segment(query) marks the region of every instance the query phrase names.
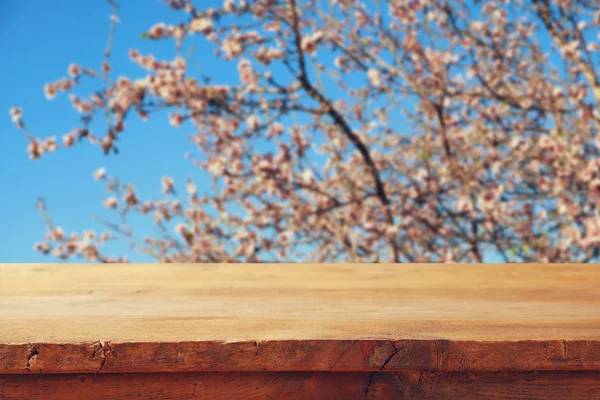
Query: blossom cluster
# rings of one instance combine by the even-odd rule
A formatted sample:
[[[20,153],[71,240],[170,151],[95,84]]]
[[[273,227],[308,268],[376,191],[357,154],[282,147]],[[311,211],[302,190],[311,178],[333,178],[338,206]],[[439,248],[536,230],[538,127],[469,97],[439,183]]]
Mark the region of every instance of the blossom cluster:
[[[128,57],[140,67],[140,77],[105,78],[113,72],[107,60],[99,67],[103,75],[73,63],[67,69],[68,76],[47,84],[43,90],[49,99],[65,91],[83,123],[59,140],[37,138],[28,133],[20,107],[9,110],[12,121],[27,134],[29,156],[34,159],[83,139],[111,154],[119,137],[127,132],[125,121],[134,114],[146,121],[165,109],[172,127],[191,127],[190,144],[200,156],[187,155],[191,163],[209,177],[210,191],[202,195],[191,178],[180,193],[170,177],[161,179],[162,200],[143,200],[131,185],[124,186],[100,168],[94,175],[111,192],[102,204],[120,220],[133,213],[150,216],[162,234],[138,240],[131,229],[105,221],[105,225],[140,251],[164,262],[352,261],[437,262],[484,261],[492,257],[521,262],[599,261],[600,253],[600,93],[598,54],[600,43],[600,7],[593,2],[467,1],[440,2],[435,0],[389,1],[375,8],[369,1],[332,0],[333,12],[323,12],[315,2],[258,0],[253,2],[225,0],[220,8],[208,8],[200,2],[169,0],[168,5],[182,15],[180,24],[153,23],[143,37],[154,40],[175,40],[176,55],[164,60],[132,48]],[[112,235],[87,234],[67,236],[55,227],[35,249],[62,258],[80,256],[89,260],[112,261],[99,251]],[[237,66],[237,76],[194,77],[191,61],[180,54],[183,41],[205,41],[215,52],[201,55],[205,64],[212,60]],[[98,90],[86,96],[72,93],[82,78],[99,80]],[[100,136],[89,129],[90,120],[111,116]]]

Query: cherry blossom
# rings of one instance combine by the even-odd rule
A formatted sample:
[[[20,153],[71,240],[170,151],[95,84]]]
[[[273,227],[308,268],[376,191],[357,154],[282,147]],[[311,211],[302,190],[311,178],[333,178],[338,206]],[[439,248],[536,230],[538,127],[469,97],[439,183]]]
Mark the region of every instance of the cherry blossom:
[[[120,136],[129,134],[126,120],[166,118],[173,127],[189,127],[190,150],[186,156],[193,171],[202,170],[202,183],[191,173],[183,191],[177,191],[172,177],[163,177],[158,199],[137,191],[100,168],[92,176],[109,190],[103,205],[116,219],[95,218],[111,233],[59,234],[43,208],[49,233],[34,249],[60,259],[78,258],[109,263],[125,259],[106,255],[104,246],[114,240],[127,240],[133,249],[162,262],[352,261],[357,262],[479,262],[494,258],[510,262],[587,262],[600,260],[600,70],[597,56],[600,43],[600,5],[583,1],[389,1],[333,0],[324,3],[300,0],[223,1],[221,8],[210,8],[201,1],[164,0],[181,20],[170,25],[159,20],[149,24],[143,38],[173,43],[173,56],[161,57],[132,48],[125,54],[111,54],[117,8],[113,6],[108,48],[97,70],[74,63],[67,68],[67,76],[47,83],[43,89],[48,100],[66,94],[81,124],[60,139],[34,137],[27,127],[20,107],[10,109],[12,122],[26,134],[28,156],[35,160],[62,149],[93,145],[111,157],[123,157],[144,147],[117,149]],[[127,219],[136,213],[149,219],[160,232],[133,232]],[[130,60],[138,69],[138,75],[120,76],[109,60],[117,56]],[[233,72],[210,77],[194,68],[218,60]],[[183,51],[200,42],[209,50],[196,60]],[[93,90],[85,94],[78,83],[85,79]]]
[[[93,175],[95,180],[99,180],[103,179],[106,175],[106,169],[102,167],[95,171]]]

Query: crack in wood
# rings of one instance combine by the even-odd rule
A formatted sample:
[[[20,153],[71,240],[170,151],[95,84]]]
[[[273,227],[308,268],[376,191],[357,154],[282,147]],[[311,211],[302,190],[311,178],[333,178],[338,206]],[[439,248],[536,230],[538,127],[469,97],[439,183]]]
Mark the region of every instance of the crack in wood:
[[[101,363],[100,367],[96,373],[100,373],[104,368],[106,364],[108,356],[109,353],[110,355],[113,351],[111,345],[110,347],[110,342],[103,343],[102,341],[98,340],[98,343],[99,347],[93,352],[92,357],[94,359],[98,357],[98,353],[100,352],[101,353],[99,358],[101,359]],[[108,348],[108,351],[105,349]]]
[[[39,353],[35,346],[32,344],[30,344],[29,349],[29,353],[27,363],[25,369],[29,372],[31,372],[31,367],[32,367],[36,364]],[[42,370],[40,367],[40,372],[42,372]]]
[[[373,371],[369,376],[368,382],[363,391],[364,391],[365,395],[364,399],[366,400],[368,397],[368,395],[371,383],[375,373],[382,371],[387,365],[404,347],[396,348],[396,346],[395,342],[392,342],[392,347],[393,345],[394,350],[393,354],[390,355],[381,366],[378,371]]]
[[[345,354],[358,342],[358,340],[354,340],[341,354],[338,358],[329,369],[328,372],[331,372],[333,369]]]

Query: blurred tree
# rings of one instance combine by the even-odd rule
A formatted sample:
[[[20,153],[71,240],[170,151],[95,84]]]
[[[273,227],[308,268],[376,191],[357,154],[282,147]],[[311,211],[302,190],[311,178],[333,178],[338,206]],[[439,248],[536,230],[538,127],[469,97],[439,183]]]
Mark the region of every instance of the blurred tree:
[[[69,76],[44,86],[48,99],[67,91],[76,110],[81,114],[82,127],[57,140],[36,138],[27,129],[20,108],[10,110],[14,123],[28,135],[30,156],[34,159],[60,148],[76,147],[77,140],[95,144],[108,154],[114,152],[127,118],[149,118],[159,110],[170,110],[171,125],[194,124],[192,143],[203,155],[195,164],[213,176],[214,190],[201,196],[190,178],[184,192],[176,192],[172,178],[163,178],[163,200],[141,201],[131,185],[124,185],[101,169],[94,176],[106,182],[109,195],[104,205],[118,214],[118,222],[104,221],[114,233],[101,236],[91,232],[67,235],[48,218],[49,233],[36,249],[60,258],[84,257],[88,260],[124,261],[104,254],[102,244],[117,236],[131,241],[133,247],[164,262],[352,261],[397,262],[483,261],[490,254],[510,262],[598,261],[600,245],[599,72],[600,5],[592,0],[364,0],[226,0],[220,9],[201,8],[202,1],[168,0],[166,5],[181,12],[180,25],[156,24],[141,36],[146,40],[173,40],[178,54],[171,60],[160,60],[132,49],[128,56],[148,72],[143,78],[112,78],[110,55],[118,8],[115,2],[108,48],[99,70],[72,64],[68,69]],[[238,63],[239,76],[217,86],[209,79],[194,78],[180,54],[183,42],[204,39],[215,45],[215,56]],[[126,222],[131,213],[149,214],[162,232],[158,237],[137,238]],[[98,90],[86,96],[72,93],[82,79],[98,80]],[[106,130],[98,135],[88,129],[92,119],[107,118]]]

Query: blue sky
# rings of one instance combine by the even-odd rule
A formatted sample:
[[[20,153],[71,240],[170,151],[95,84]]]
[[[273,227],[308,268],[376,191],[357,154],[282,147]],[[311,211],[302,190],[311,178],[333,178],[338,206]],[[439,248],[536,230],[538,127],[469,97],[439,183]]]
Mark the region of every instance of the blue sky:
[[[0,52],[10,56],[0,67],[0,86],[3,90],[0,100],[0,132],[5,141],[0,150],[0,185],[3,189],[0,207],[0,262],[54,262],[58,260],[33,252],[33,244],[43,238],[46,228],[34,205],[39,196],[45,199],[52,219],[68,233],[90,229],[103,230],[102,226],[94,221],[92,213],[110,219],[114,214],[104,209],[102,202],[107,196],[104,185],[91,178],[98,167],[105,167],[109,174],[119,177],[123,183],[133,182],[141,198],[160,198],[160,180],[166,173],[182,186],[191,173],[199,189],[203,190],[203,172],[184,159],[184,153],[194,150],[187,137],[191,129],[170,127],[166,114],[156,116],[144,124],[134,115],[126,121],[127,128],[117,144],[121,154],[105,156],[99,148],[85,143],[74,149],[60,150],[35,161],[29,160],[26,150],[27,141],[23,133],[12,125],[8,111],[11,106],[23,107],[25,124],[34,136],[44,138],[55,135],[60,142],[62,136],[78,126],[78,116],[64,92],[50,102],[44,96],[43,85],[67,75],[67,67],[71,62],[97,69],[102,61],[110,24],[111,6],[104,0],[67,0],[45,1],[24,0],[17,2],[0,2],[0,35],[12,39],[0,41]],[[120,75],[136,78],[145,76],[146,71],[131,62],[127,54],[131,48],[138,48],[142,54],[153,53],[160,59],[172,59],[175,54],[174,42],[170,40],[160,41],[141,40],[140,35],[157,22],[176,23],[185,18],[185,13],[172,11],[161,0],[120,0],[119,18],[111,62],[115,78]],[[199,38],[184,44],[184,55],[190,44],[194,44],[194,54],[188,67],[193,71],[197,68],[211,77],[216,85],[239,81],[236,64],[217,60],[213,55],[214,47]],[[146,256],[130,252],[125,242],[107,247],[107,255],[116,256],[126,255],[132,262],[153,261]],[[138,237],[150,233],[155,228],[150,217],[135,217],[130,221]],[[99,84],[83,82],[78,93],[87,95]],[[205,7],[222,5],[222,0],[203,0],[198,3]]]
[[[67,67],[71,63],[97,68],[102,60],[109,28],[111,8],[104,0],[66,0],[44,1],[0,1],[0,54],[4,54],[0,69],[0,134],[3,140],[0,150],[0,262],[53,262],[57,260],[33,252],[32,245],[45,234],[45,227],[35,208],[36,199],[44,196],[54,221],[68,232],[79,232],[88,228],[101,228],[92,220],[92,212],[109,218],[112,214],[104,211],[102,205],[106,192],[102,184],[93,180],[92,174],[99,167],[105,167],[109,173],[120,177],[123,182],[133,182],[142,197],[159,198],[160,178],[165,174],[173,176],[176,183],[184,184],[187,175],[196,171],[182,155],[191,148],[187,139],[190,129],[173,129],[168,123],[166,115],[157,117],[146,124],[131,117],[126,133],[119,142],[120,156],[104,156],[99,148],[84,144],[78,148],[47,155],[36,161],[29,160],[26,150],[27,142],[23,134],[12,125],[8,111],[11,106],[22,106],[27,125],[34,136],[45,137],[55,135],[60,138],[78,125],[78,115],[64,94],[51,101],[46,100],[43,91],[44,83],[66,76]],[[159,56],[172,58],[175,46],[169,40],[161,43],[140,40],[140,34],[157,21],[180,21],[184,14],[172,12],[159,0],[122,0],[112,60],[113,70],[124,76],[142,77],[145,72],[128,60],[127,52],[132,46]],[[212,51],[196,39],[195,57],[203,71],[225,80],[236,66],[202,65],[202,52]],[[132,261],[150,261],[144,257],[127,254]],[[135,222],[137,230],[149,228],[145,222]],[[111,255],[123,255],[127,248],[115,249]],[[138,151],[141,142],[144,151]]]
[[[34,136],[43,138],[55,135],[59,139],[78,125],[78,116],[64,93],[52,101],[45,100],[43,84],[65,76],[70,62],[97,69],[101,62],[108,34],[111,8],[105,0],[64,0],[46,1],[23,0],[15,2],[0,1],[0,34],[9,40],[0,41],[0,52],[6,61],[0,64],[0,110],[5,116],[0,118],[0,133],[4,140],[0,150],[0,185],[2,192],[0,207],[0,262],[57,262],[53,259],[35,252],[31,246],[45,234],[45,226],[35,207],[37,197],[44,197],[54,222],[68,232],[80,232],[89,228],[102,230],[102,226],[94,222],[92,213],[109,219],[113,214],[104,210],[102,203],[107,195],[103,184],[93,180],[92,173],[101,166],[126,183],[133,182],[142,198],[159,198],[160,180],[166,173],[181,185],[191,173],[202,192],[202,174],[182,155],[192,149],[187,138],[191,130],[185,128],[175,129],[169,126],[166,115],[156,117],[146,124],[135,118],[128,119],[126,134],[122,135],[118,143],[120,155],[105,156],[98,147],[83,144],[76,149],[62,150],[36,161],[29,160],[26,150],[27,142],[23,134],[12,125],[7,111],[11,106],[23,107],[26,124]],[[128,60],[127,51],[135,46],[144,54],[152,51],[158,58],[170,59],[175,55],[174,42],[140,40],[140,35],[156,22],[175,23],[186,17],[183,13],[172,11],[159,0],[120,0],[119,20],[111,62],[115,74],[136,78],[144,76],[146,72]],[[235,65],[215,61],[212,47],[201,40],[194,40],[193,68],[198,67],[218,84],[238,79]],[[130,253],[125,242],[109,248],[108,255],[117,256],[126,255],[132,262],[152,261],[144,255]],[[134,232],[147,234],[154,228],[150,217],[131,220]],[[221,0],[202,0],[202,6],[218,6]],[[87,95],[93,86],[84,82],[79,93]]]
[[[125,183],[133,182],[142,198],[160,198],[160,179],[166,174],[172,176],[181,187],[189,174],[193,174],[199,189],[203,189],[201,171],[184,158],[184,153],[193,149],[186,136],[192,132],[191,127],[175,129],[169,125],[166,115],[158,115],[145,124],[137,118],[128,119],[126,132],[118,142],[120,155],[105,156],[98,147],[84,144],[75,149],[61,150],[36,161],[29,160],[26,150],[27,142],[23,134],[11,122],[8,111],[11,106],[22,106],[27,126],[33,135],[44,138],[55,135],[59,139],[78,125],[78,116],[64,93],[52,101],[45,100],[43,84],[65,76],[70,62],[97,69],[101,62],[108,34],[111,8],[105,0],[0,1],[0,36],[0,54],[4,54],[4,62],[0,64],[0,134],[4,142],[0,149],[0,262],[47,262],[56,260],[34,252],[32,246],[45,234],[45,225],[35,209],[36,198],[45,197],[52,219],[67,232],[80,232],[88,228],[103,229],[93,221],[92,214],[110,218],[113,214],[104,210],[102,203],[106,196],[104,185],[93,180],[92,175],[98,167],[105,167],[111,175],[116,175]],[[159,0],[120,0],[119,17],[121,21],[117,28],[111,64],[116,74],[135,78],[144,76],[146,72],[128,60],[127,51],[135,46],[144,54],[152,52],[159,58],[171,59],[175,54],[174,42],[141,40],[140,35],[156,22],[175,23],[186,17],[183,12],[173,12]],[[192,68],[200,68],[202,72],[213,77],[216,84],[238,81],[236,65],[216,61],[212,54],[213,48],[202,40],[192,40],[195,47]],[[130,253],[125,243],[109,250],[109,255],[127,255],[131,261],[152,261],[144,256]],[[147,233],[154,227],[149,218],[132,220],[135,232]],[[218,6],[222,0],[200,0],[203,6]],[[81,94],[89,94],[89,89],[97,86],[83,83]],[[498,261],[492,253],[490,261]]]

